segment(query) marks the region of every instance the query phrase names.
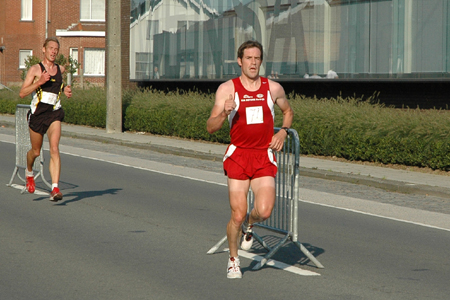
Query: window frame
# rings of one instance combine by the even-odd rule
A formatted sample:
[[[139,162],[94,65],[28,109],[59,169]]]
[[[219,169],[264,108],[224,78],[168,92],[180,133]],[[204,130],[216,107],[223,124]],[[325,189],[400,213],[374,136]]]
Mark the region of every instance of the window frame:
[[[106,0],[80,0],[80,21],[97,22],[105,22],[106,20]],[[104,11],[103,18],[101,19],[92,18],[92,8],[93,4],[92,1],[104,1],[104,6],[105,10]],[[83,18],[83,4],[89,6],[89,18]]]
[[[21,21],[32,21],[33,19],[33,1],[31,0],[21,0]]]
[[[19,52],[19,69],[23,70],[26,69],[26,65],[25,62],[28,56],[32,56],[33,54],[33,50],[25,49],[20,49]],[[21,54],[25,52],[29,52],[28,53],[24,58]]]
[[[104,48],[97,48],[93,47],[91,48],[84,48],[83,55],[84,56],[83,61],[83,76],[93,77],[97,77],[101,76],[104,77],[105,75],[106,69],[105,71],[106,55],[106,49]],[[99,51],[100,49],[103,53],[103,68],[102,66],[103,73],[94,73],[90,74],[86,73],[87,71],[90,72],[90,68],[86,68],[86,63],[89,63],[89,59],[86,58],[87,53],[89,53],[89,51]]]
[[[136,52],[135,55],[135,75],[137,79],[151,79],[154,77],[151,75],[152,65],[150,62],[152,57],[152,54],[148,52]]]

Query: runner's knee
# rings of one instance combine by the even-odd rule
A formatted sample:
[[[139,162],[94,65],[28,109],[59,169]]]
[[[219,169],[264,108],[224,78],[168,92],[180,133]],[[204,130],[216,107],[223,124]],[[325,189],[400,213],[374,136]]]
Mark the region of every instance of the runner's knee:
[[[231,218],[233,222],[236,226],[241,226],[242,224],[245,220],[247,212],[246,210],[234,210],[233,212],[232,210],[232,214]]]
[[[271,203],[257,203],[255,207],[256,214],[258,218],[259,218],[261,222],[269,218],[271,215],[273,208],[273,204]]]
[[[270,208],[264,208],[263,210],[259,211],[259,216],[263,221],[267,219],[271,216],[272,210],[272,208],[268,209]]]
[[[59,155],[59,149],[58,145],[51,145],[49,150],[51,155],[53,156],[54,155]]]
[[[30,151],[30,152],[33,157],[34,158],[38,157],[40,154],[40,149],[34,148],[33,147]]]

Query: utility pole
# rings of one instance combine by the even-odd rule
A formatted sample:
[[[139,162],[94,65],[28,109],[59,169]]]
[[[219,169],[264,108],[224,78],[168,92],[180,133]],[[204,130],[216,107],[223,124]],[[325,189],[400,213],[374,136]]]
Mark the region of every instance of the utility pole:
[[[106,0],[106,77],[107,99],[106,132],[109,133],[117,133],[122,132],[122,103],[121,52],[121,0]]]

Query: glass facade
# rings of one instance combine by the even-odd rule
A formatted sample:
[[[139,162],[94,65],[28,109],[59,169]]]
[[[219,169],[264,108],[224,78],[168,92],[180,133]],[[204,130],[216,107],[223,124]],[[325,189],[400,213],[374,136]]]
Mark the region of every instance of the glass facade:
[[[240,0],[132,0],[130,36],[130,80],[155,80],[156,69],[160,79],[188,79],[193,80],[226,79],[239,75],[240,70],[236,62],[237,49],[242,42],[251,39],[257,40],[264,45],[264,57],[260,75],[277,74],[279,78],[293,80],[317,75],[324,78],[331,69],[341,78],[357,79],[362,78],[422,78],[427,79],[450,78],[450,1],[435,0]]]

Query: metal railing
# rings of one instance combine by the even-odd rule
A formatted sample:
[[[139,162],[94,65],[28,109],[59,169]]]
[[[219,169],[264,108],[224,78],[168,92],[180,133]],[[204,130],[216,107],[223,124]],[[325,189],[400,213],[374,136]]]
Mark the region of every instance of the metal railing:
[[[11,186],[16,175],[22,182],[26,183],[25,177],[20,176],[20,171],[24,172],[27,166],[27,153],[31,148],[31,144],[29,135],[29,131],[27,119],[27,114],[30,108],[30,105],[20,104],[16,105],[15,118],[15,134],[16,156],[16,161],[14,170],[10,181],[6,186]],[[36,158],[34,163],[33,168],[35,180],[40,176],[45,184],[51,189],[51,184],[47,181],[43,175],[44,169],[44,162],[43,147],[42,145],[40,156]],[[21,192],[23,194],[26,190],[26,185],[25,185]]]
[[[276,201],[270,218],[260,223],[255,223],[253,227],[259,227],[285,235],[276,245],[271,247],[253,230],[253,238],[262,245],[268,252],[264,257],[253,269],[257,270],[264,266],[271,257],[289,240],[295,244],[318,268],[325,268],[298,240],[298,214],[299,192],[299,168],[300,146],[297,130],[291,129],[286,139],[282,151],[276,152],[276,156],[278,167],[278,171],[275,179],[276,185]],[[254,195],[250,188],[247,199],[247,213],[253,209],[254,199]],[[226,235],[206,253],[211,254],[215,253],[222,244],[228,239]],[[279,132],[280,128],[275,128],[275,132]]]

